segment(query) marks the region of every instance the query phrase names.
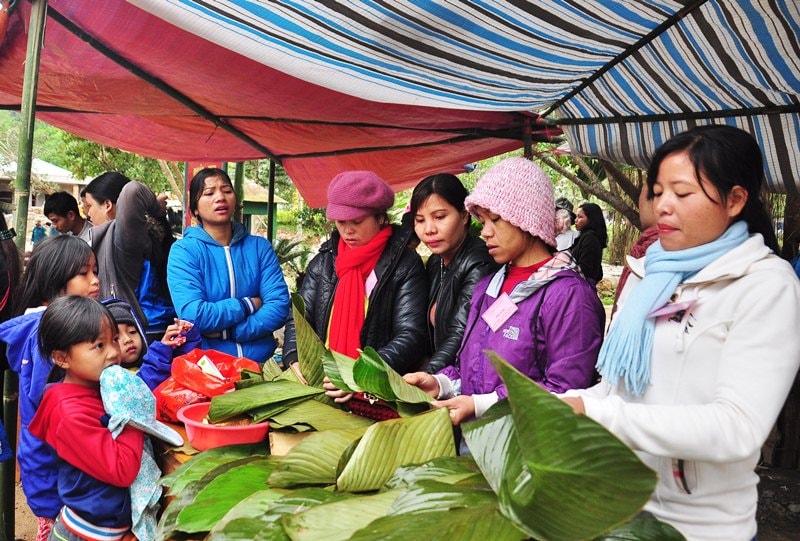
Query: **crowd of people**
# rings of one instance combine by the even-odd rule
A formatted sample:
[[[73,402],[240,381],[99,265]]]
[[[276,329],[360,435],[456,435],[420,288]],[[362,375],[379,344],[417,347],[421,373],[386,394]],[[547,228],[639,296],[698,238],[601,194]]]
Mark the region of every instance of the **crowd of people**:
[[[630,446],[660,477],[647,509],[691,539],[751,540],[756,535],[756,462],[800,366],[800,344],[793,328],[800,312],[800,284],[790,265],[776,256],[777,243],[761,198],[764,174],[760,148],[747,132],[726,126],[705,126],[675,136],[655,152],[639,204],[644,232],[632,249],[608,334],[596,286],[603,277],[602,253],[608,242],[603,210],[595,203],[555,199],[550,178],[532,160],[508,157],[486,171],[470,194],[454,174],[436,174],[418,182],[402,225],[392,225],[388,213],[396,198],[388,184],[371,171],[344,171],[330,181],[326,211],[333,230],[309,264],[298,292],[305,302],[305,318],[328,348],[354,358],[369,345],[408,382],[435,397],[434,407],[448,409],[453,426],[480,417],[508,393],[485,353],[491,349],[580,414],[594,418]],[[95,178],[82,193],[85,219],[70,194],[54,194],[45,202],[45,214],[61,235],[38,241],[23,274],[9,236],[0,236],[5,268],[0,335],[9,365],[20,379],[20,437],[18,457],[26,499],[39,520],[39,539],[121,539],[130,531],[145,539],[152,516],[138,507],[133,486],[152,474],[152,447],[145,432],[128,425],[113,430],[108,420],[112,367],[138,367],[136,381],[121,384],[153,389],[170,375],[171,359],[198,346],[269,363],[278,345],[273,333],[284,327],[283,368],[297,371],[297,344],[287,285],[271,243],[232,220],[238,197],[225,170],[206,167],[190,180],[188,207],[196,222],[176,242],[165,216],[164,201],[144,185],[113,171]],[[325,380],[326,393],[345,407],[353,397]],[[424,262],[413,246],[421,242],[431,254]],[[153,419],[150,435],[170,437]],[[103,453],[76,452],[76,441],[98,450]],[[473,219],[481,225],[480,239],[470,234]]]

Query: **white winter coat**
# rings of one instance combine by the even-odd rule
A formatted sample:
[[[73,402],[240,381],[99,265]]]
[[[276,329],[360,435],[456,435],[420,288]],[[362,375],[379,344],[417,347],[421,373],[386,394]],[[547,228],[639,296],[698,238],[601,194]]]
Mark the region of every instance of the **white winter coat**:
[[[583,398],[587,415],[602,424],[638,453],[641,459],[658,473],[659,481],[646,510],[680,530],[690,540],[750,541],[756,534],[757,476],[754,472],[762,447],[782,407],[800,366],[800,283],[789,264],[769,251],[760,235],[753,235],[743,244],[719,258],[677,288],[672,302],[697,301],[689,309],[657,318],[651,366],[651,383],[641,397],[628,396],[622,383],[614,387],[604,381],[587,390],[566,393]],[[629,261],[633,271],[621,295],[621,305],[639,282],[644,270],[644,259]],[[684,481],[680,480],[678,459],[682,459]]]

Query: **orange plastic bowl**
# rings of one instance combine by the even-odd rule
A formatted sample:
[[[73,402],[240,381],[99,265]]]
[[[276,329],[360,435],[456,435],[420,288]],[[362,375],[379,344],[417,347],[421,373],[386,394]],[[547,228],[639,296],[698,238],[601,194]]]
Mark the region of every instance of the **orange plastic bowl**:
[[[240,426],[219,426],[202,423],[210,408],[210,402],[201,402],[182,407],[177,414],[178,419],[184,424],[189,441],[196,449],[201,451],[212,448],[236,444],[257,443],[262,441],[266,438],[270,424],[266,422]]]

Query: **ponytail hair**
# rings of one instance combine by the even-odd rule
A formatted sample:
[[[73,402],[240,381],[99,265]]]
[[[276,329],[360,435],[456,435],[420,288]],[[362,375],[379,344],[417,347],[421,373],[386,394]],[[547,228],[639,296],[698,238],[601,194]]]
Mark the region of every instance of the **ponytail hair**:
[[[760,233],[763,237],[766,245],[776,253],[779,253],[778,242],[763,197],[765,178],[762,153],[755,138],[747,132],[738,128],[726,125],[705,125],[696,127],[671,138],[656,151],[647,172],[648,200],[653,198],[653,187],[656,182],[660,165],[667,156],[680,152],[686,152],[695,169],[695,175],[698,180],[702,178],[709,182],[715,187],[724,203],[734,187],[739,186],[747,192],[747,199],[744,208],[736,220],[743,220],[747,225],[750,234]]]

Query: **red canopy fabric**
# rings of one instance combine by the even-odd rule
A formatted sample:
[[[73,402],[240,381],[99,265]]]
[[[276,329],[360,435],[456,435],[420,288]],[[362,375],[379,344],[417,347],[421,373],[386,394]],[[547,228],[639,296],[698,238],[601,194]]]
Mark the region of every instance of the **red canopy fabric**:
[[[536,116],[522,113],[486,112],[378,103],[339,93],[285,74],[186,32],[123,1],[50,0],[38,85],[37,118],[84,138],[149,157],[178,161],[239,161],[272,156],[280,161],[310,206],[324,206],[328,180],[345,169],[371,169],[398,190],[412,186],[424,176],[438,172],[463,173],[465,164],[522,147],[524,126],[533,124],[534,141],[560,134],[559,129],[536,125]],[[0,49],[0,105],[18,107],[22,90],[30,5],[19,1]]]

